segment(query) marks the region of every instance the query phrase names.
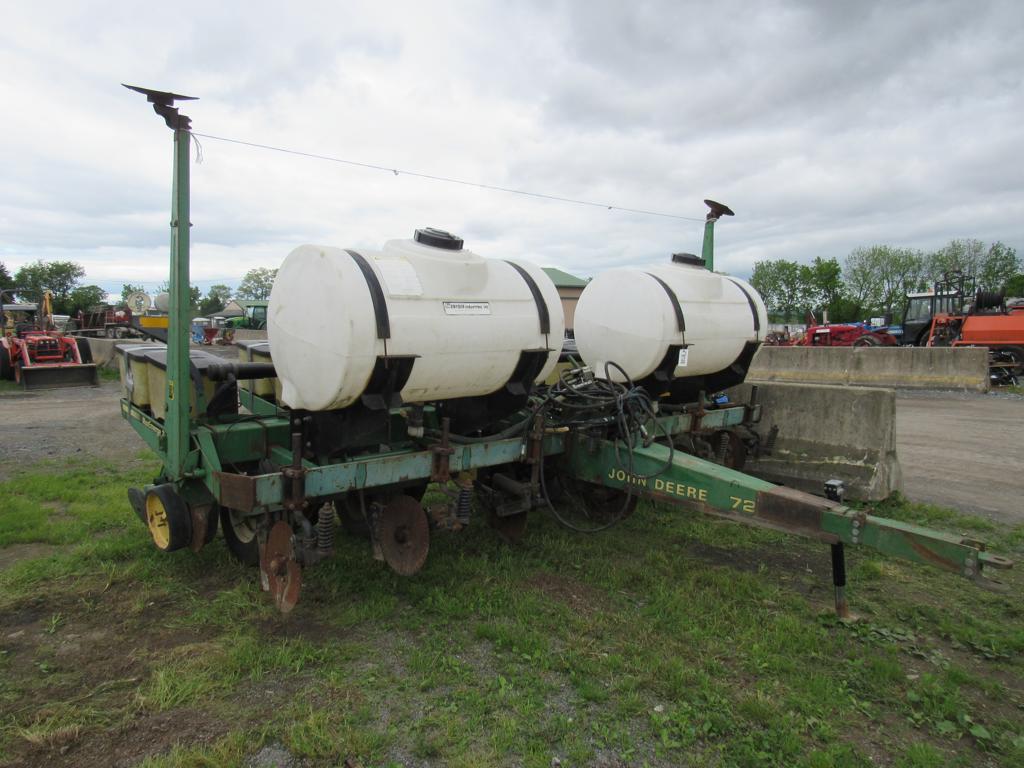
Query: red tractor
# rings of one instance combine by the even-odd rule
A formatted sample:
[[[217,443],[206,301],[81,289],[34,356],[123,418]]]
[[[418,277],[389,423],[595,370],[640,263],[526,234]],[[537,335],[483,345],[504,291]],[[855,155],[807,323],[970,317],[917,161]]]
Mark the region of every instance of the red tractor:
[[[793,346],[847,346],[862,347],[899,346],[896,337],[884,330],[875,330],[860,324],[831,324],[827,325],[810,325],[803,336],[789,343]]]
[[[69,386],[98,385],[98,376],[87,340],[73,338],[55,330],[53,322],[52,301],[49,291],[44,293],[41,310],[37,304],[12,302],[0,291],[0,379],[18,381],[25,389],[36,389]]]

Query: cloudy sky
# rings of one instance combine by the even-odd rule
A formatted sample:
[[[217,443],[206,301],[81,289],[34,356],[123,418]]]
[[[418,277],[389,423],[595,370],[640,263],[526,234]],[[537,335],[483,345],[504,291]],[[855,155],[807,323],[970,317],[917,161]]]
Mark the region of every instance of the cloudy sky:
[[[957,236],[1002,241],[1024,252],[1024,12],[1019,2],[573,2],[283,3],[5,2],[0,38],[0,97],[5,108],[0,146],[0,259],[12,270],[34,259],[72,259],[87,267],[87,280],[115,290],[123,281],[152,285],[166,278],[172,135],[141,97],[120,88],[121,81],[201,97],[183,107],[198,132],[396,168],[701,219],[705,196],[726,202],[738,215],[719,224],[717,268],[747,276],[757,259],[842,257],[856,246],[882,243],[932,249]],[[237,281],[251,266],[274,266],[302,242],[369,248],[425,225],[450,229],[482,256],[528,259],[588,276],[608,266],[657,262],[675,250],[699,251],[701,222],[545,201],[200,139],[204,158],[193,166],[193,279],[200,284]]]

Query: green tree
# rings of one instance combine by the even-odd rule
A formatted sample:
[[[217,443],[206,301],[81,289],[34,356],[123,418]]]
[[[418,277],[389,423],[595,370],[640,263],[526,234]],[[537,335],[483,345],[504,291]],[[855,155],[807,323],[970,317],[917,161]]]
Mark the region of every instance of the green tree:
[[[20,290],[20,297],[28,301],[40,301],[44,291],[49,290],[52,294],[55,314],[69,314],[69,300],[72,292],[85,274],[84,268],[75,262],[67,261],[59,261],[47,262],[41,260],[21,267],[14,277],[14,283]]]
[[[778,303],[781,291],[778,274],[777,261],[757,261],[754,266],[749,283],[758,291],[769,312],[778,312]]]
[[[761,296],[770,312],[786,319],[801,320],[809,302],[808,268],[793,261],[780,259],[772,261],[755,262],[750,282]]]
[[[930,286],[942,279],[946,274],[960,272],[968,276],[978,276],[985,257],[985,246],[982,241],[975,239],[954,239],[942,248],[928,255],[925,269],[926,275],[926,286]]]
[[[857,248],[848,255],[842,269],[849,296],[866,314],[878,312],[890,313],[894,316],[900,316],[906,301],[906,293],[917,288],[921,281],[926,259],[920,251],[883,245]]]
[[[926,277],[921,288],[929,287],[949,274],[959,272],[969,277],[975,277],[978,289],[999,290],[1016,274],[1021,271],[1021,263],[1017,256],[1015,249],[999,241],[987,245],[978,239],[954,239],[942,248],[927,256]]]
[[[202,296],[201,290],[198,286],[190,285],[189,303],[189,307],[194,310],[198,310]],[[169,281],[166,281],[157,287],[157,293],[170,293],[170,286]]]
[[[200,302],[199,307],[200,312],[204,315],[210,315],[222,311],[231,297],[231,289],[229,285],[217,284],[210,287],[207,297]]]
[[[71,293],[68,300],[68,309],[66,314],[74,315],[80,310],[88,310],[93,307],[98,305],[102,305],[106,303],[107,292],[101,287],[94,285],[76,287]]]
[[[253,300],[265,300],[269,298],[273,283],[277,275],[278,269],[258,268],[247,271],[235,295],[239,298]]]
[[[1006,282],[1006,293],[1007,297],[1013,297],[1024,298],[1024,273],[1020,273],[1015,275]]]
[[[837,259],[833,258],[826,260],[816,256],[811,265],[805,267],[804,278],[808,284],[807,295],[813,308],[828,309],[843,296],[844,292],[841,267]]]
[[[13,278],[12,276],[4,264],[0,261],[0,289],[13,287]]]
[[[1003,288],[1021,270],[1022,266],[1014,248],[1008,246],[997,240],[988,248],[977,275],[977,286],[981,289],[998,291]]]

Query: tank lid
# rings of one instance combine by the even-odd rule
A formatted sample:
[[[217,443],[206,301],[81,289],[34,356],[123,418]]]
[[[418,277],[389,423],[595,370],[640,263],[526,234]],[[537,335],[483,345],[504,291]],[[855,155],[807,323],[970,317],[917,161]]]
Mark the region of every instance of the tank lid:
[[[706,261],[702,258],[690,253],[676,253],[672,255],[672,261],[676,263],[692,265],[700,267],[706,267]]]
[[[463,240],[460,238],[446,231],[428,227],[428,228],[415,230],[414,239],[418,243],[447,250],[457,251],[463,249]]]

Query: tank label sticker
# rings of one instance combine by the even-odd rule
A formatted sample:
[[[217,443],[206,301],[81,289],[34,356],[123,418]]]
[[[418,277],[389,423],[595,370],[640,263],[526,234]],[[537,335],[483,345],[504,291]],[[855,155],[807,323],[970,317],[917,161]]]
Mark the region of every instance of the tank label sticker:
[[[399,258],[374,259],[380,273],[381,277],[390,295],[395,296],[423,296],[423,288],[414,267],[407,260]]]
[[[684,347],[679,350],[678,355],[678,362],[677,367],[686,367],[688,364],[688,347]]]
[[[443,304],[445,314],[452,315],[490,315],[491,313],[489,302],[483,301],[468,301],[464,302],[450,301],[445,301]]]

